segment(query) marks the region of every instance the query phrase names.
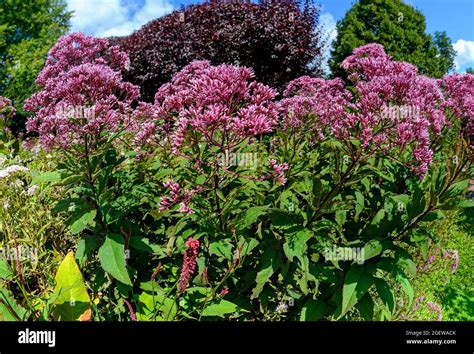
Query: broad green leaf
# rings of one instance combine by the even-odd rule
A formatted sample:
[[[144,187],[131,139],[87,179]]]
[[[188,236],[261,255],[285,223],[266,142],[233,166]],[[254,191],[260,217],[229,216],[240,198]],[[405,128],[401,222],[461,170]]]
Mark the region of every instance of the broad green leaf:
[[[266,213],[268,208],[267,206],[255,206],[257,207],[252,207],[246,210],[238,221],[235,226],[237,230],[244,230],[248,228],[256,222],[260,216]]]
[[[57,297],[53,304],[53,318],[56,320],[64,320],[68,321],[81,320],[86,319],[83,317],[90,317],[91,309],[90,299],[80,271],[74,259],[74,254],[71,250],[66,256],[60,265],[55,277],[56,285],[54,292],[57,296]]]
[[[131,286],[132,284],[127,270],[123,236],[115,234],[110,234],[106,239],[104,243],[100,248],[98,254],[101,265],[103,269],[119,281],[123,283]]]
[[[260,265],[260,271],[257,273],[256,280],[257,285],[253,290],[251,297],[251,299],[257,298],[260,294],[265,284],[280,266],[280,260],[277,255],[276,251],[272,247],[268,247],[264,253],[261,260]]]
[[[88,210],[74,216],[72,221],[71,219],[70,230],[72,234],[77,234],[90,227],[94,227],[95,225],[96,210]]]
[[[20,321],[24,320],[25,315],[28,311],[22,307],[23,306],[18,305],[13,296],[11,292],[6,289],[0,287],[0,321]]]
[[[232,248],[233,246],[229,239],[221,239],[223,240],[215,241],[210,243],[209,250],[211,255],[213,254],[219,256],[219,257],[223,257],[229,260],[232,260]]]
[[[390,312],[391,313],[393,313],[395,305],[394,295],[393,294],[389,286],[386,281],[380,278],[374,278],[374,280],[377,292],[378,293],[380,298]]]
[[[410,307],[413,302],[414,296],[414,291],[412,286],[408,279],[403,271],[398,271],[396,275],[396,279],[400,284],[401,285],[403,290],[407,296],[409,300],[409,302],[408,307],[409,305]]]
[[[97,237],[88,235],[83,237],[82,237],[77,244],[77,246],[75,256],[81,266],[83,265],[88,258],[92,256],[93,253],[96,248],[97,242],[96,238]]]
[[[301,262],[301,257],[306,253],[307,247],[306,243],[313,235],[312,230],[304,229],[297,232],[286,234],[286,243],[282,246],[286,256],[291,263],[296,256]]]
[[[383,241],[376,239],[372,239],[365,244],[362,250],[363,252],[363,257],[364,261],[368,260],[381,254],[384,249],[383,242]]]
[[[319,320],[324,317],[326,313],[328,308],[325,302],[321,300],[317,300],[311,299],[304,304],[300,314],[300,321],[315,321]]]
[[[208,306],[203,310],[202,315],[203,316],[214,316],[225,317],[222,315],[233,313],[237,311],[239,307],[235,304],[226,300],[221,299],[218,304],[212,304]]]
[[[61,180],[61,176],[60,172],[56,171],[52,172],[45,172],[41,174],[34,177],[31,182],[31,185],[35,185],[43,183],[48,183],[57,182]]]
[[[372,321],[374,317],[374,308],[375,306],[372,298],[370,295],[370,293],[366,293],[358,302],[355,306],[358,309],[361,316],[364,320],[368,321]]]
[[[12,270],[7,260],[2,258],[1,260],[0,258],[0,279],[7,280],[12,280],[14,275]]]
[[[345,278],[343,288],[342,305],[340,317],[344,316],[364,295],[373,284],[373,278],[370,274],[366,273],[363,267],[353,265],[346,275]]]

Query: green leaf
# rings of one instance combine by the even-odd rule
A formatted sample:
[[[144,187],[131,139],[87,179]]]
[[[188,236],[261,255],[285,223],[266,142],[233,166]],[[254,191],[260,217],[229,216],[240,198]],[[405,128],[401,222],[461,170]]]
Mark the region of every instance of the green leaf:
[[[370,295],[370,293],[366,293],[355,306],[358,309],[361,316],[364,320],[368,321],[372,321],[374,316],[374,308],[375,306],[372,298]]]
[[[343,288],[342,304],[341,313],[339,318],[345,315],[364,295],[366,293],[373,283],[373,278],[370,274],[365,272],[364,268],[359,266],[353,265],[346,275],[345,278]]]
[[[390,312],[391,313],[393,313],[395,305],[394,295],[393,294],[389,286],[386,281],[380,278],[374,278],[374,280],[377,292],[378,293],[380,298]]]
[[[363,257],[364,261],[368,260],[381,254],[384,249],[384,240],[374,239],[372,239],[365,244],[362,250],[363,254]]]
[[[84,319],[84,317],[90,317],[90,299],[80,271],[75,261],[73,252],[71,251],[66,256],[59,267],[55,277],[56,285],[54,292],[57,296],[57,297],[53,304],[53,317],[57,320],[62,320],[71,321]]]
[[[335,219],[338,225],[341,226],[345,223],[346,219],[346,214],[348,213],[344,210],[337,210],[335,213]]]
[[[326,313],[328,308],[325,302],[321,300],[317,300],[311,299],[304,304],[300,314],[300,321],[315,321],[319,320],[324,317]]]
[[[255,206],[257,207],[252,207],[246,210],[242,215],[242,216],[237,222],[235,226],[237,230],[244,230],[248,228],[257,221],[259,217],[267,212],[268,206]]]
[[[409,305],[410,307],[413,302],[414,296],[414,291],[412,286],[407,277],[403,271],[398,271],[396,275],[396,279],[400,284],[401,285],[403,290],[407,296],[409,300],[409,302],[408,307]]]
[[[95,225],[95,218],[97,213],[96,210],[85,210],[75,215],[73,215],[73,219],[71,220],[70,229],[71,233],[73,234],[77,234],[90,227],[94,227]]]
[[[210,243],[209,250],[211,255],[213,254],[219,256],[219,257],[223,257],[229,260],[232,260],[232,248],[233,246],[229,239],[224,239]]]
[[[276,251],[272,247],[268,247],[264,253],[262,257],[260,265],[260,271],[257,273],[256,280],[257,285],[253,290],[251,297],[251,299],[257,298],[260,294],[265,284],[280,266],[282,261],[278,257]]]
[[[87,235],[82,237],[79,241],[77,245],[75,256],[81,266],[82,266],[89,257],[91,257],[96,248],[97,242],[97,240],[95,236],[94,236]]]
[[[156,255],[160,258],[164,258],[166,255],[162,248],[159,245],[151,243],[149,239],[145,237],[139,236],[131,236],[130,239],[129,244],[130,248],[145,252]]]
[[[48,183],[57,182],[61,180],[61,176],[60,172],[56,171],[52,172],[46,172],[36,176],[32,179],[31,184],[31,185],[35,185],[44,183]]]
[[[132,285],[126,266],[126,262],[123,236],[115,234],[110,234],[106,239],[104,243],[100,248],[98,254],[99,258],[102,268],[116,279],[121,282],[128,285]]]
[[[229,301],[225,300],[220,300],[220,302],[216,304],[212,304],[208,306],[203,310],[202,315],[203,316],[215,316],[224,317],[223,315],[232,313],[236,312],[239,308],[237,305]]]
[[[291,263],[296,256],[301,261],[302,256],[306,253],[307,247],[306,243],[313,235],[313,231],[306,229],[304,229],[293,233],[286,234],[286,243],[282,246],[286,256]]]
[[[14,276],[14,274],[11,268],[6,259],[0,259],[0,279],[7,280],[12,280]]]
[[[443,219],[444,218],[444,214],[442,211],[438,210],[436,211],[434,211],[430,212],[423,217],[421,221],[430,222],[437,220]]]
[[[0,287],[0,321],[19,321],[23,320],[27,312],[22,306],[18,305],[13,296],[11,292],[6,289]]]

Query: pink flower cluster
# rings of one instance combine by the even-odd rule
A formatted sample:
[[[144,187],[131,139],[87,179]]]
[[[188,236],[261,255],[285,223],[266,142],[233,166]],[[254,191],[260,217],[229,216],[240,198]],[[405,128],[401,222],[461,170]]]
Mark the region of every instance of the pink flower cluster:
[[[153,134],[159,134],[165,132],[170,132],[173,149],[175,153],[183,149],[186,144],[195,144],[197,139],[203,138],[205,142],[211,146],[221,146],[225,139],[227,149],[231,149],[245,137],[271,132],[277,123],[278,115],[276,105],[273,101],[277,92],[267,86],[251,80],[254,76],[252,71],[247,68],[228,65],[211,66],[208,61],[194,61],[174,76],[171,82],[162,86],[156,94],[154,108],[146,107],[149,111],[153,111],[151,118],[142,122],[146,128],[140,131],[136,137],[137,142],[148,142]]]
[[[178,204],[180,205],[178,211],[188,214],[192,213],[192,211],[187,204],[191,198],[192,194],[190,191],[184,190],[183,191],[179,184],[172,179],[167,180],[169,181],[164,182],[164,187],[170,189],[170,193],[169,196],[163,197],[160,202],[159,210],[162,211],[166,210]]]
[[[27,122],[27,131],[38,133],[41,145],[46,149],[51,149],[55,147],[67,148],[74,144],[83,144],[85,136],[94,141],[108,138],[103,136],[105,132],[117,132],[129,119],[132,112],[131,103],[139,97],[139,88],[123,81],[120,70],[126,68],[127,56],[116,47],[109,47],[107,39],[100,39],[80,33],[74,33],[62,37],[50,51],[44,68],[39,75],[36,82],[42,89],[25,101],[24,109],[36,113]]]
[[[290,83],[279,106],[283,117],[283,127],[299,127],[309,116],[310,129],[317,132],[318,138],[323,138],[325,130],[340,140],[356,139],[360,141],[363,149],[370,154],[376,151],[388,152],[393,151],[398,155],[407,148],[412,152],[413,161],[408,163],[418,175],[424,176],[432,160],[432,153],[430,146],[433,138],[439,134],[448,121],[444,113],[443,96],[439,81],[418,74],[416,67],[408,63],[393,61],[380,44],[369,44],[355,49],[352,55],[345,59],[341,65],[347,72],[355,88],[354,96],[347,90],[340,79],[326,80],[302,77]]]
[[[197,251],[200,244],[199,240],[195,240],[190,237],[186,242],[186,249],[184,253],[182,267],[178,285],[178,289],[180,293],[184,292],[195,269],[197,256]]]
[[[316,132],[318,139],[324,139],[324,130],[329,127],[331,133],[335,135],[342,135],[341,129],[347,115],[347,108],[352,106],[350,102],[352,96],[349,91],[344,88],[344,84],[341,79],[327,80],[303,76],[290,82],[283,94],[283,98],[279,103],[279,111],[282,116],[281,121],[283,129],[290,130],[295,128],[302,129],[308,129],[312,132]]]
[[[446,101],[444,102],[444,106],[450,109],[458,118],[463,120],[465,130],[468,135],[474,135],[474,75],[470,74],[452,74],[454,75],[445,76],[442,83],[446,97]]]
[[[451,267],[451,273],[454,273],[458,267],[459,263],[459,259],[458,252],[457,250],[445,250],[447,251],[443,251],[443,258],[447,258],[452,260],[453,262],[452,266]]]
[[[274,177],[281,185],[285,185],[287,181],[287,179],[284,173],[284,171],[288,170],[289,166],[288,163],[277,164],[276,160],[270,158],[269,162],[270,168],[274,170],[273,171],[272,177]]]
[[[11,115],[15,113],[15,110],[10,99],[0,96],[0,120],[4,120],[8,119]]]
[[[404,319],[413,320],[415,314],[419,309],[421,303],[426,301],[425,296],[421,296],[415,299],[415,303],[412,309],[411,313],[408,317],[408,319],[405,315],[401,315],[401,318]],[[430,301],[429,301],[425,303],[426,308],[428,308],[431,312],[435,312],[437,316],[437,321],[441,321],[442,319],[442,309],[440,305]]]

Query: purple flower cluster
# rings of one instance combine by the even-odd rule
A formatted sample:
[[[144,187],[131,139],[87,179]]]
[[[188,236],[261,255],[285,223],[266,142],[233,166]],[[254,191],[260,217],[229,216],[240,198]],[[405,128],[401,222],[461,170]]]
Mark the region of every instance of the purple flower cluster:
[[[272,177],[274,177],[281,185],[285,185],[287,181],[287,178],[285,177],[284,170],[288,170],[289,166],[287,163],[277,164],[276,160],[270,158],[269,163],[270,167],[273,171]]]
[[[306,77],[302,77],[291,82],[284,94],[284,98],[279,103],[283,129],[308,128],[317,133],[317,138],[322,139],[325,131],[341,140],[358,139],[367,155],[379,150],[384,153],[393,152],[396,157],[408,148],[414,158],[406,163],[421,177],[426,173],[432,160],[431,142],[449,122],[445,114],[446,107],[457,107],[453,112],[458,116],[469,116],[472,122],[474,102],[472,94],[473,90],[473,75],[456,75],[445,77],[443,82],[448,99],[446,103],[441,81],[418,74],[416,67],[408,63],[395,61],[385,53],[383,46],[373,43],[354,49],[353,54],[344,60],[341,66],[346,70],[355,90],[353,96],[345,87],[341,79],[328,80]]]
[[[38,133],[41,145],[46,149],[51,149],[55,147],[68,148],[74,144],[83,144],[86,136],[90,141],[96,142],[107,137],[103,136],[105,132],[118,132],[129,119],[132,112],[131,103],[139,97],[139,87],[123,81],[120,70],[126,68],[127,56],[116,47],[109,47],[107,39],[100,39],[80,33],[74,33],[62,37],[50,51],[44,68],[39,75],[36,82],[42,89],[25,101],[24,109],[36,113],[27,122],[27,131]]]
[[[0,120],[4,120],[8,119],[11,115],[15,113],[15,110],[10,99],[0,96]]]
[[[343,135],[343,128],[342,124],[346,121],[347,113],[346,109],[352,106],[350,102],[352,96],[349,91],[345,89],[342,79],[326,80],[304,76],[290,82],[283,94],[283,98],[279,103],[279,110],[282,116],[281,121],[283,129],[304,128],[316,133],[318,139],[324,138],[324,131],[328,126],[332,134],[339,136]]]
[[[184,292],[195,269],[197,256],[197,250],[200,244],[199,240],[195,240],[190,237],[186,242],[186,249],[184,253],[182,267],[178,285],[179,292]]]
[[[470,74],[452,74],[454,75],[445,76],[442,83],[445,91],[446,99],[444,106],[450,109],[458,118],[463,120],[465,124],[465,130],[468,135],[474,135],[474,75]]]
[[[399,316],[403,319],[408,320],[413,320],[417,311],[419,310],[421,303],[425,302],[426,300],[425,296],[419,296],[419,297],[415,299],[415,303],[413,307],[408,316],[403,315]],[[425,303],[426,308],[428,308],[431,312],[435,312],[437,316],[437,321],[441,321],[442,319],[442,309],[440,305],[430,301],[429,301]]]
[[[428,308],[429,309],[437,314],[437,321],[442,321],[442,309],[440,305],[432,302],[427,302],[426,305]]]
[[[453,262],[452,266],[451,267],[451,273],[454,273],[458,267],[459,263],[459,259],[458,252],[457,250],[445,250],[447,251],[443,251],[443,258],[448,258],[452,260]]]
[[[159,210],[162,211],[166,210],[178,204],[180,205],[178,211],[188,214],[192,213],[192,211],[187,204],[191,198],[192,194],[190,191],[184,190],[183,191],[179,184],[172,179],[170,179],[164,183],[164,187],[170,190],[169,196],[163,197],[161,198]]]
[[[152,135],[170,131],[173,151],[176,153],[182,150],[187,143],[195,145],[197,139],[203,138],[205,142],[211,146],[221,146],[225,136],[226,148],[230,150],[243,138],[270,132],[277,125],[278,114],[274,100],[276,93],[273,89],[260,83],[252,81],[253,73],[250,69],[228,65],[211,66],[208,61],[194,61],[174,76],[171,82],[162,86],[156,94],[154,107],[145,107],[148,111],[152,112],[148,120],[144,120],[140,126],[140,131],[136,136],[136,141],[140,143],[150,142]]]

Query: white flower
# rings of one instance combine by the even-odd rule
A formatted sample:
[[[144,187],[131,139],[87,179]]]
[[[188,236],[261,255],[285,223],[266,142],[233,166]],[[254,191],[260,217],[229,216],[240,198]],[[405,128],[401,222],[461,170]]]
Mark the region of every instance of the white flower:
[[[277,307],[276,310],[279,313],[283,313],[287,312],[288,308],[288,304],[287,306],[286,302],[280,302]]]
[[[23,166],[16,165],[12,165],[2,170],[0,170],[0,179],[9,177],[12,174],[18,172],[28,172],[29,170],[29,169]]]
[[[39,186],[38,185],[34,185],[29,188],[28,187],[27,194],[30,196],[34,195],[39,188]]]

